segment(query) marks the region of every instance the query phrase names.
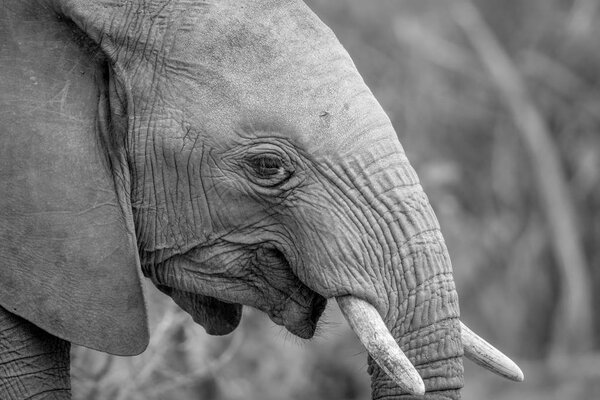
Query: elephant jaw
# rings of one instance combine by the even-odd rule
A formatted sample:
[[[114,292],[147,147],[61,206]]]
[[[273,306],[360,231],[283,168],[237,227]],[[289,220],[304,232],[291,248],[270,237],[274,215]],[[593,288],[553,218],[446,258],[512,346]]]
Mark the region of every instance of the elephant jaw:
[[[202,326],[209,335],[217,336],[226,335],[234,331],[240,323],[243,308],[241,304],[225,302],[212,297],[158,285],[159,290],[171,297],[175,303],[190,315],[194,321]],[[280,313],[267,312],[271,320],[278,325],[283,326],[291,333],[303,339],[310,339],[316,330],[318,321],[328,302],[322,297],[316,294],[308,307],[302,306],[290,298],[285,301],[284,311]]]
[[[243,252],[235,253],[239,248],[235,247],[228,252],[217,246],[197,246],[182,254],[168,256],[157,263],[148,261],[143,264],[143,271],[146,277],[150,278],[156,287],[171,298],[211,335],[224,335],[233,331],[239,325],[244,304],[265,312],[274,323],[285,327],[290,333],[306,340],[314,336],[318,321],[326,306],[327,300],[300,281],[289,266],[288,260],[282,253],[272,246],[264,245],[249,245],[244,243],[239,247],[245,251],[250,249],[248,254]],[[231,260],[218,257],[223,254],[230,255],[235,254],[238,259],[249,260],[236,269],[220,270],[214,266],[231,265]],[[268,270],[271,274],[255,273],[255,284],[240,288],[238,283],[244,275],[256,270]],[[235,238],[229,238],[228,246],[235,242]],[[220,273],[203,273],[212,270]],[[216,277],[213,281],[206,277]]]
[[[190,315],[194,321],[204,327],[205,331],[210,335],[219,336],[228,334],[235,330],[239,324],[242,314],[242,305],[221,301],[212,297],[171,288],[157,284],[158,289],[172,298],[174,302]]]
[[[209,335],[217,336],[226,335],[234,331],[240,323],[243,309],[241,304],[225,302],[213,297],[171,288],[161,285],[157,285],[158,289],[172,298],[174,302],[191,316],[195,322],[201,325]],[[284,302],[284,309],[282,313],[267,312],[271,320],[278,325],[284,326],[289,332],[303,339],[310,339],[314,334],[318,321],[326,306],[328,300],[314,293],[307,307],[301,305],[290,297]]]

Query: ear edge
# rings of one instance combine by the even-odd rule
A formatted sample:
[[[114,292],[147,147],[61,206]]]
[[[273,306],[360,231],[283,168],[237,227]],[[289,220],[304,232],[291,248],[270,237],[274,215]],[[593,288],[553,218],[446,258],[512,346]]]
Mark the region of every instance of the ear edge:
[[[0,59],[7,79],[0,82],[0,91],[20,99],[19,103],[7,105],[5,118],[0,121],[0,192],[8,194],[0,199],[0,254],[4,260],[0,273],[0,305],[56,336],[74,343],[114,354],[129,355],[139,354],[147,346],[149,338],[146,307],[134,227],[127,191],[102,160],[104,153],[97,136],[97,85],[93,77],[98,73],[98,60],[90,59],[89,54],[74,37],[71,27],[51,16],[36,15],[40,20],[12,24],[6,31],[6,41],[19,43],[16,61],[8,57],[5,65]],[[62,46],[49,48],[39,45],[49,36]],[[32,11],[15,7],[15,21]],[[55,101],[57,87],[63,89],[61,102]]]

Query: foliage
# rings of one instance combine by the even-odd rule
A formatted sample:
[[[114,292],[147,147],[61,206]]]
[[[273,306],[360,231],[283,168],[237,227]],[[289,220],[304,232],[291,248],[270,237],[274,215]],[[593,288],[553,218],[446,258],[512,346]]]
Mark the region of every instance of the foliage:
[[[600,306],[600,294],[591,290],[600,284],[600,232],[600,102],[599,83],[600,3],[595,0],[474,1],[475,9],[466,1],[382,0],[371,2],[356,0],[313,0],[308,3],[336,33],[354,59],[360,72],[388,113],[438,215],[453,261],[464,321],[524,366],[526,383],[506,383],[466,362],[465,399],[592,399],[599,388],[600,355],[594,353],[600,343],[600,315],[590,312]],[[73,351],[75,396],[82,399],[368,399],[367,357],[344,324],[337,309],[330,309],[322,337],[305,343],[287,335],[256,311],[246,310],[242,325],[232,337],[210,338],[167,299],[155,292],[152,297],[153,338],[148,352],[131,359],[109,357],[79,347]],[[560,260],[566,241],[554,239],[565,230],[563,214],[572,214],[575,231],[573,254],[580,258],[581,270]],[[539,119],[542,136],[556,156],[550,171],[541,167],[551,158],[546,151],[535,156],[535,146],[528,145],[529,114]],[[555,200],[554,184],[566,188],[566,199],[555,208],[546,204]],[[588,329],[570,325],[569,321],[592,321]],[[550,187],[540,184],[553,169]],[[532,113],[519,112],[523,106]]]

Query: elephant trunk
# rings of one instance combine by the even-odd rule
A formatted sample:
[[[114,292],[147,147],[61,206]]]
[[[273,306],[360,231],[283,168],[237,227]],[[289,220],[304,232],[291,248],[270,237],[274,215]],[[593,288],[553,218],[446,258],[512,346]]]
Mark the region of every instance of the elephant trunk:
[[[458,399],[463,382],[461,327],[459,317],[458,297],[455,289],[449,256],[435,215],[412,167],[405,160],[394,167],[379,162],[379,171],[368,174],[370,189],[365,196],[372,199],[370,203],[379,217],[377,241],[383,247],[382,290],[375,290],[378,294],[375,300],[352,295],[337,298],[342,312],[369,352],[369,371],[371,375],[373,399],[408,399],[423,395],[425,399]]]
[[[34,325],[0,307],[0,392],[4,395],[3,399],[46,398],[57,400],[71,398],[71,390],[69,369],[70,363],[69,353],[70,349],[70,343],[51,335]]]
[[[437,234],[438,238],[432,242],[426,240],[411,247],[410,254],[403,255],[402,265],[412,265],[414,276],[413,282],[404,281],[399,285],[397,295],[390,295],[390,309],[383,319],[394,341],[405,356],[408,373],[400,377],[396,374],[391,374],[377,353],[369,352],[369,370],[372,380],[372,399],[460,399],[459,391],[463,384],[462,346],[457,296],[451,274],[450,262],[441,235]],[[424,397],[418,396],[426,392]]]
[[[458,296],[455,289],[449,255],[435,217],[428,203],[423,202],[421,212],[424,217],[416,240],[412,239],[407,240],[410,244],[404,245],[399,249],[401,262],[405,271],[402,282],[403,289],[398,297],[391,296],[390,309],[385,321],[395,339],[417,370],[425,385],[427,399],[460,399],[459,389],[463,387],[463,367],[462,362],[463,350],[459,317]],[[396,385],[379,365],[370,358],[373,399],[411,398],[406,391]],[[406,275],[415,277],[411,283],[405,279]]]
[[[398,307],[399,312],[386,318],[386,323],[393,337],[423,381],[425,396],[413,397],[424,393],[403,387],[396,379],[385,371],[374,355],[369,356],[369,371],[371,375],[373,399],[447,399],[460,399],[460,389],[463,385],[463,367],[462,362],[463,348],[461,340],[460,322],[458,318],[458,301],[452,280],[447,276],[434,274],[416,285],[402,302],[409,304],[407,308]]]
[[[460,322],[458,300],[453,279],[450,258],[435,215],[414,171],[406,159],[402,150],[388,144],[387,149],[392,155],[371,146],[361,162],[355,162],[336,171],[336,176],[350,175],[357,170],[361,171],[347,195],[353,199],[352,204],[362,205],[364,218],[371,223],[369,232],[348,228],[349,224],[340,224],[346,230],[335,233],[346,238],[345,249],[353,249],[360,242],[371,256],[357,260],[352,258],[354,253],[346,251],[346,268],[354,276],[363,276],[362,282],[367,283],[358,290],[338,292],[335,296],[346,319],[369,353],[369,371],[371,375],[373,399],[409,399],[413,398],[447,400],[459,399],[463,380],[462,354],[497,374],[521,382],[524,376],[518,366]]]

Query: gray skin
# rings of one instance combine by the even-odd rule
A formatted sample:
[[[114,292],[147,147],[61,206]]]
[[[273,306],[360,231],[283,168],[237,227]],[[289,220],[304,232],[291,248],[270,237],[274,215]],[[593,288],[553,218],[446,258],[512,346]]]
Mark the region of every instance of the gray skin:
[[[0,392],[2,399],[42,398],[49,399],[67,399],[70,393],[69,358],[70,343],[53,336],[22,318],[8,312],[0,306]]]
[[[0,346],[8,342],[20,347],[19,357],[36,357],[40,363],[13,363],[0,347],[0,388],[2,398],[19,398],[37,392],[68,399],[68,341],[122,356],[142,352],[148,341],[145,305],[140,281],[143,273],[212,334],[229,334],[239,323],[243,304],[257,308],[301,338],[311,338],[327,299],[348,294],[372,303],[423,379],[428,393],[422,397],[406,395],[370,359],[373,399],[458,399],[463,377],[458,301],[447,251],[434,214],[390,122],[332,32],[300,1],[158,1],[8,0],[0,5],[0,94],[0,236],[0,304],[5,308],[0,319]],[[23,380],[28,373],[41,379]],[[19,346],[31,340],[37,345]]]

